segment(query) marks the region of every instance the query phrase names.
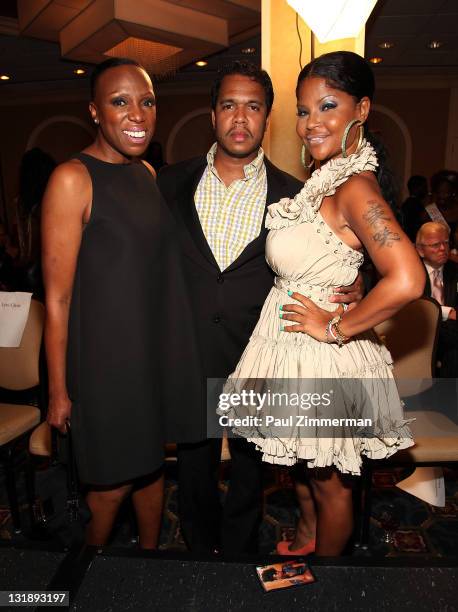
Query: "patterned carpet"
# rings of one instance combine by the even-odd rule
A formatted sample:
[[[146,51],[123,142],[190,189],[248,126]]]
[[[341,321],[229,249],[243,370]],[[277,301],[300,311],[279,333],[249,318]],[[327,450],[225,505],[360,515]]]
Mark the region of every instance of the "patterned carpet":
[[[442,508],[434,507],[396,488],[395,483],[407,475],[404,469],[397,469],[375,472],[373,484],[373,500],[369,551],[364,554],[383,556],[427,556],[455,556],[458,549],[458,470],[446,469],[444,473],[446,490],[446,506]],[[260,531],[260,553],[274,553],[276,542],[281,539],[291,539],[298,516],[298,509],[289,469],[270,466],[265,466],[265,481],[263,519]],[[181,536],[177,511],[177,486],[175,478],[175,464],[167,464],[166,477],[165,509],[159,547],[164,550],[186,550]],[[117,546],[134,547],[132,524],[130,517],[130,509],[127,504],[120,516],[113,535],[112,544]],[[25,536],[14,536],[3,483],[0,481],[0,539],[13,540],[18,537],[24,542]],[[227,488],[228,466],[223,464],[220,485],[222,502]],[[390,531],[386,531],[380,521],[385,512],[391,517]],[[20,486],[21,507],[26,524],[27,516],[24,492]],[[356,549],[354,554],[362,554]]]

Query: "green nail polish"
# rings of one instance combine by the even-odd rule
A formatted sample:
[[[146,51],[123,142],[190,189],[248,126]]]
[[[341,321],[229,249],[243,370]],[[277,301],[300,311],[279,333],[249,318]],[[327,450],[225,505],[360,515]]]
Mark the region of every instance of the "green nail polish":
[[[284,326],[282,325],[280,325],[280,331],[284,331]]]
[[[292,296],[293,292],[294,291],[288,290],[287,294],[289,295],[287,296]]]
[[[279,318],[282,319],[283,318],[283,314],[282,311],[279,315]]]
[[[279,308],[280,311],[284,310],[283,309],[283,305],[280,305]]]

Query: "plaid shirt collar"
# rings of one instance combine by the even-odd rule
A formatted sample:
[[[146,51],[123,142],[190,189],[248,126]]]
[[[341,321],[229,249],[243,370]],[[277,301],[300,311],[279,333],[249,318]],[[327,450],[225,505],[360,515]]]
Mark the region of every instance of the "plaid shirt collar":
[[[259,147],[258,154],[254,160],[248,164],[244,166],[244,170],[245,180],[248,180],[257,176],[259,172],[262,167],[264,160],[264,152],[262,148],[263,147]],[[214,161],[217,148],[217,143],[215,142],[210,149],[207,155],[207,163],[210,170],[219,180],[221,180],[216,169],[214,165]]]

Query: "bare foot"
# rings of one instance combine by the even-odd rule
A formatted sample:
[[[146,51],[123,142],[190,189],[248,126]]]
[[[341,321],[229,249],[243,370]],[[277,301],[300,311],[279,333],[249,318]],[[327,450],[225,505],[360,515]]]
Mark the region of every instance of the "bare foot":
[[[296,530],[295,538],[291,543],[288,548],[291,551],[295,551],[302,548],[312,540],[315,540],[316,536],[316,523],[310,527],[305,525],[305,523],[301,517],[298,522]]]

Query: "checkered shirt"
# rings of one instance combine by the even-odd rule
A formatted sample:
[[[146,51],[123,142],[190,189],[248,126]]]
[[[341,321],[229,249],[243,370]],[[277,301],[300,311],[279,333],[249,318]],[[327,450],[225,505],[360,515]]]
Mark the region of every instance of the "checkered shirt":
[[[246,246],[258,236],[260,232],[265,209],[267,192],[267,181],[263,150],[260,148],[257,157],[249,164],[244,167],[244,178],[233,181],[230,186],[226,186],[219,176],[214,164],[214,160],[217,144],[215,143],[207,154],[207,165],[195,193],[195,203],[201,225],[205,236],[221,271],[223,271],[233,263],[242,252]]]

